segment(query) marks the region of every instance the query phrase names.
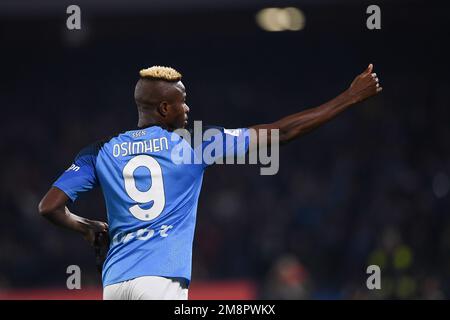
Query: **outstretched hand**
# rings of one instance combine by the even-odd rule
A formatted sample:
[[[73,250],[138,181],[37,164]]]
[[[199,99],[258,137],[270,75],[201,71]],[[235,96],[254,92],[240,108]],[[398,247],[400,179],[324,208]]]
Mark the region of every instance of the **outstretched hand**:
[[[373,72],[373,65],[369,64],[365,71],[356,77],[351,84],[347,92],[355,102],[360,102],[368,98],[377,94],[382,91],[377,74]]]

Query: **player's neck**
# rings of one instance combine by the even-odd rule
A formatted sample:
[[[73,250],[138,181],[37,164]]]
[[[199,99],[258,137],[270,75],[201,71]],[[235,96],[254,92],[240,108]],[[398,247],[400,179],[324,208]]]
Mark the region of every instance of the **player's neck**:
[[[139,129],[142,129],[153,126],[159,126],[167,130],[169,129],[168,126],[163,123],[163,122],[156,119],[144,119],[140,118],[137,125]]]

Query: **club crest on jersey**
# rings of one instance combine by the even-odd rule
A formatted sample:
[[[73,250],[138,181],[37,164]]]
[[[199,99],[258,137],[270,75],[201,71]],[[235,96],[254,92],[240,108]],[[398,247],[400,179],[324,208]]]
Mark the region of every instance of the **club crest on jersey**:
[[[132,135],[133,138],[138,138],[145,135],[146,133],[146,131],[145,130],[141,130],[139,131],[133,132]]]

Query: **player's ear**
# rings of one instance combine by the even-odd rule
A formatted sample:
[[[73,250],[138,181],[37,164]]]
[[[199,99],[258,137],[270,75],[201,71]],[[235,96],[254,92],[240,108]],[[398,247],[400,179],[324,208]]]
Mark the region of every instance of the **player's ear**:
[[[158,112],[159,112],[161,116],[166,117],[168,115],[169,111],[169,103],[167,101],[163,101],[159,104],[158,108]]]

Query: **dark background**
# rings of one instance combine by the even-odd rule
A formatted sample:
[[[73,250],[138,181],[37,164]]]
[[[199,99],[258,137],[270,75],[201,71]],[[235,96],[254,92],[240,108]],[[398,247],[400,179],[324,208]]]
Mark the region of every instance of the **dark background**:
[[[450,297],[450,165],[450,117],[449,9],[442,2],[406,1],[381,1],[382,30],[366,29],[366,9],[369,3],[357,1],[244,1],[212,3],[197,1],[143,3],[144,1],[79,2],[82,13],[82,31],[66,30],[66,3],[43,1],[41,6],[7,1],[0,5],[1,72],[0,77],[1,135],[0,186],[0,289],[65,287],[65,268],[72,263],[83,269],[83,284],[100,285],[100,277],[95,270],[93,252],[81,237],[52,226],[39,216],[36,205],[53,182],[69,165],[82,147],[100,138],[134,127],[137,121],[133,92],[139,69],[153,65],[169,65],[181,71],[187,91],[191,119],[231,128],[275,121],[281,117],[323,103],[346,89],[356,75],[373,63],[384,89],[380,95],[353,108],[318,130],[282,148],[280,155],[280,172],[274,176],[261,176],[255,166],[217,166],[207,170],[199,204],[193,263],[193,281],[247,279],[257,284],[258,297],[283,299],[326,298],[442,299]],[[265,32],[255,23],[255,13],[266,5],[299,7],[306,15],[305,29],[295,32]],[[72,208],[77,214],[91,218],[105,219],[102,193],[98,190],[82,196]],[[382,290],[370,291],[366,288],[366,267],[372,264],[380,265],[382,272]]]

